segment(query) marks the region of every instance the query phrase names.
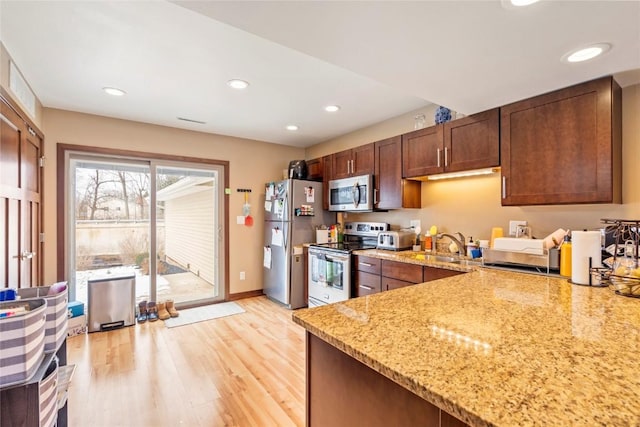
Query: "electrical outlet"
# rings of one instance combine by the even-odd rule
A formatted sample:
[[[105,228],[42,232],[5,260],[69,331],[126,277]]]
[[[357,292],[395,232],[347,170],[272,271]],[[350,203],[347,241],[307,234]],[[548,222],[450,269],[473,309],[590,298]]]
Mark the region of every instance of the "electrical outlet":
[[[420,227],[421,227],[421,221],[419,220],[411,220],[410,223],[410,227],[414,227],[412,228],[416,229]]]
[[[244,225],[245,223],[245,217],[241,215],[239,216],[237,216],[237,224],[240,225]]]
[[[246,276],[244,271],[241,271],[240,274],[240,279],[241,281],[246,279]]]
[[[526,226],[527,226],[527,221],[519,220],[521,221],[515,220],[510,220],[509,223],[509,235],[511,236],[515,236],[519,225]]]

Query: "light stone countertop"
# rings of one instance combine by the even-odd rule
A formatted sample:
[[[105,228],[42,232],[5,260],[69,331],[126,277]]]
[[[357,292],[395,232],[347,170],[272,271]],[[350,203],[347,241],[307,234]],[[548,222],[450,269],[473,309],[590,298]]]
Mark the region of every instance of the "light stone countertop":
[[[471,425],[478,426],[640,426],[640,299],[618,296],[608,289],[571,285],[564,279],[479,268],[470,273],[315,308],[295,311],[292,319],[310,332],[428,401]]]
[[[447,253],[430,254],[423,252],[416,252],[408,250],[404,251],[393,251],[377,249],[355,250],[353,255],[360,255],[389,260],[419,265],[438,268],[442,268],[456,271],[469,272],[479,268],[481,260],[471,260],[479,265],[457,264],[449,262],[433,260],[433,257],[438,256],[460,258],[465,262],[469,259],[465,257],[459,257],[455,255]]]

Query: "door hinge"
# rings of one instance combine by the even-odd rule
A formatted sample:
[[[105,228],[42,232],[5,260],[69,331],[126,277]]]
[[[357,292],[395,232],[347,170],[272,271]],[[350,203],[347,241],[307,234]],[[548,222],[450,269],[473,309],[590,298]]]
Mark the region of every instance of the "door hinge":
[[[30,127],[28,127],[28,131],[32,136],[36,136],[36,132]]]
[[[45,239],[45,234],[43,233],[39,233],[39,241],[40,243],[44,243]]]
[[[45,166],[45,157],[43,156],[39,158],[39,167],[41,167],[41,168]]]

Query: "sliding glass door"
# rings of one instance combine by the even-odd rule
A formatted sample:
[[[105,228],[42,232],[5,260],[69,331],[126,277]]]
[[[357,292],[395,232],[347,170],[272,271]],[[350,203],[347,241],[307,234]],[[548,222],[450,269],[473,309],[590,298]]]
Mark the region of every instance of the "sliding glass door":
[[[122,158],[70,153],[68,161],[67,234],[68,249],[67,266],[73,299],[87,303],[87,281],[107,275],[111,277],[135,274],[136,301],[163,301],[171,298],[181,307],[224,300],[224,253],[221,249],[223,240],[224,166]]]

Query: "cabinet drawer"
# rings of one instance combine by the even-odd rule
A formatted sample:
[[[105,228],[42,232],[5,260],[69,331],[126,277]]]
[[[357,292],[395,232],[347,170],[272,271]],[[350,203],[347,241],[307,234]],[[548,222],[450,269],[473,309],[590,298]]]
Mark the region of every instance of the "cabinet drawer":
[[[381,277],[377,274],[368,273],[363,271],[358,271],[356,274],[356,278],[355,295],[356,297],[373,294],[377,293],[381,291]]]
[[[382,289],[386,291],[390,290],[397,289],[408,286],[415,285],[415,283],[401,280],[384,277],[382,279]]]
[[[455,276],[460,274],[464,274],[464,272],[449,270],[440,268],[428,267],[424,266],[424,282],[426,282],[443,278]]]
[[[414,283],[419,283],[423,282],[423,267],[419,265],[411,264],[401,262],[382,260],[382,276]]]
[[[364,256],[357,255],[355,258],[355,269],[359,271],[363,271],[375,274],[380,274],[380,270],[381,260],[376,258]]]

